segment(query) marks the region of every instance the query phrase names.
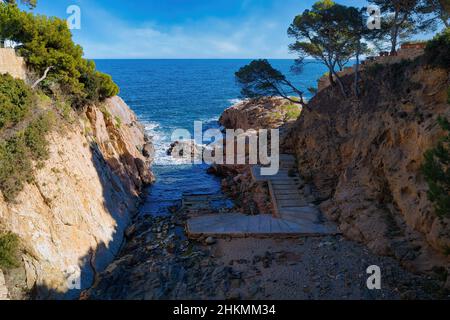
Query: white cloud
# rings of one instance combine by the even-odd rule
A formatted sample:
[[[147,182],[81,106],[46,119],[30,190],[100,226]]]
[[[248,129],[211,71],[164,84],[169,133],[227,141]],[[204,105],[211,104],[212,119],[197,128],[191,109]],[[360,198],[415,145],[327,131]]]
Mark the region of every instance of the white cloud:
[[[75,34],[75,39],[84,47],[86,56],[90,58],[292,58],[287,49],[289,41],[286,34],[287,25],[281,25],[277,20],[270,20],[270,17],[261,17],[257,16],[239,20],[229,21],[216,18],[211,18],[200,21],[193,21],[180,25],[168,27],[160,26],[150,21],[142,25],[136,26],[119,19],[101,8],[91,7],[86,3],[83,7],[83,15],[87,21],[80,32]]]

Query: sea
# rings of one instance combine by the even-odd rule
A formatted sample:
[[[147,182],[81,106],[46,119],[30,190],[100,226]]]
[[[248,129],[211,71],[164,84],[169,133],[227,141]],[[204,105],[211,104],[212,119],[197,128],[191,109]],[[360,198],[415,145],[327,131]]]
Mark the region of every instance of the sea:
[[[219,128],[218,119],[223,111],[241,100],[240,89],[235,80],[235,72],[252,60],[96,60],[97,69],[111,75],[120,88],[120,95],[135,113],[140,121],[144,124],[146,132],[152,137],[156,152],[152,169],[157,179],[156,183],[149,188],[146,200],[141,209],[141,214],[157,216],[170,214],[169,208],[179,203],[184,193],[213,194],[221,192],[220,180],[206,173],[207,164],[190,164],[167,155],[167,151],[172,141],[172,133],[178,129],[186,129],[194,136],[194,121],[201,121],[204,129]],[[300,74],[292,69],[294,60],[269,60],[273,67],[283,72],[291,82],[304,91],[307,99],[312,95],[306,88],[317,87],[317,79],[327,71],[318,61],[308,61]]]

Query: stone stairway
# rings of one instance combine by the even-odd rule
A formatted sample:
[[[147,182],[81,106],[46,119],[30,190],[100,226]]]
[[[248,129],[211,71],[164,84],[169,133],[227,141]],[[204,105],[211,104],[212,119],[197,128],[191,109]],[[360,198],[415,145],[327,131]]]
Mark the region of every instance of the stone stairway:
[[[213,236],[217,237],[226,236],[239,237],[262,236],[267,237],[290,236],[317,236],[338,234],[339,232],[336,226],[324,220],[320,211],[315,205],[311,203],[314,199],[308,187],[299,176],[296,169],[296,161],[294,157],[289,155],[280,155],[280,170],[276,176],[260,176],[260,166],[252,166],[252,178],[257,182],[268,183],[274,209],[274,215],[263,215],[249,216],[237,213],[215,214],[201,215],[189,219],[186,226],[188,236],[192,238],[204,236]]]
[[[327,230],[332,233],[338,233],[336,228],[333,224],[326,222],[317,206],[313,204],[314,198],[311,193],[311,188],[300,177],[296,165],[296,158],[292,155],[282,154],[280,157],[280,169],[277,175],[271,176],[261,176],[259,166],[252,166],[252,173],[253,179],[257,182],[266,182],[269,186],[270,195],[272,199],[274,217],[287,221],[300,224],[311,223],[325,226]]]

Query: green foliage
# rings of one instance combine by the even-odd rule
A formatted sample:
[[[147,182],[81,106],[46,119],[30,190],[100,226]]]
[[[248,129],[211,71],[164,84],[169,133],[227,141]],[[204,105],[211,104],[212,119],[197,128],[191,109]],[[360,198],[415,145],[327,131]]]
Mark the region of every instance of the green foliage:
[[[0,129],[13,125],[14,125],[24,118],[29,112],[32,102],[32,94],[31,90],[22,80],[18,80],[9,75],[0,75]]]
[[[37,0],[20,0],[20,3],[27,5],[30,9],[35,8],[37,4]],[[8,4],[12,4],[14,5],[18,2],[15,0],[4,0],[4,2]]]
[[[72,108],[70,106],[66,101],[61,101],[57,100],[56,103],[57,108],[64,119],[69,123],[73,123],[75,119],[74,120]]]
[[[120,129],[119,128],[121,127],[122,123],[122,121],[120,117],[116,116],[114,117],[115,121],[115,124],[116,128]]]
[[[422,0],[421,2],[420,9],[421,13],[431,15],[431,20],[429,16],[428,19],[432,22],[434,27],[438,27],[435,25],[442,22],[446,27],[450,27],[450,0]]]
[[[289,104],[291,105],[286,105],[282,107],[282,108],[285,113],[285,119],[288,120],[295,120],[299,118],[301,114],[301,108],[297,105]]]
[[[450,28],[448,28],[436,36],[430,41],[428,43],[425,50],[425,58],[427,63],[433,66],[447,68],[445,69],[450,69]]]
[[[363,45],[361,41],[367,28],[363,23],[362,15],[357,8],[344,6],[329,0],[323,0],[315,3],[311,9],[307,9],[300,15],[296,16],[293,22],[288,29],[288,35],[297,41],[290,45],[290,50],[297,53],[301,60],[307,57],[312,57],[321,61],[326,65],[331,73],[335,71],[335,67],[343,67],[355,54],[357,50],[361,51]]]
[[[442,217],[450,217],[450,124],[448,120],[441,118],[438,119],[440,125],[447,133],[447,135],[439,141],[436,147],[430,150],[425,153],[425,161],[421,168],[429,186],[428,198],[434,203],[436,214]]]
[[[0,233],[0,268],[6,269],[10,269],[19,266],[19,247],[20,243],[17,235],[10,233]]]
[[[103,103],[100,107],[100,111],[101,111],[105,119],[110,119],[112,118],[112,114],[109,112],[104,104]]]
[[[416,33],[430,31],[433,27],[428,17],[424,16],[421,8],[421,4],[425,0],[369,0],[369,2],[379,6],[382,14],[382,20],[381,29],[374,33],[382,42],[389,43],[391,53],[392,52],[396,52],[399,40],[407,40]]]
[[[0,38],[10,39],[22,44],[18,51],[26,60],[27,66],[41,76],[48,67],[52,67],[45,81],[41,82],[41,86],[51,92],[50,88],[53,82],[59,84],[63,91],[72,98],[72,105],[78,108],[90,103],[94,103],[117,94],[119,90],[116,84],[112,81],[111,77],[96,70],[94,62],[83,59],[83,51],[81,47],[73,42],[71,33],[67,26],[66,21],[55,17],[51,18],[22,11],[17,6],[0,4]]]
[[[40,117],[34,121],[25,129],[24,134],[25,144],[29,150],[31,158],[35,160],[46,160],[48,157],[48,144],[46,138],[46,134],[50,131],[51,127],[54,122],[54,117],[53,113],[49,112]]]
[[[254,60],[249,64],[243,67],[235,73],[236,80],[241,87],[241,93],[243,97],[250,98],[259,98],[265,96],[281,96],[295,103],[303,103],[303,93],[294,87],[278,69],[274,69],[268,61],[264,59],[265,60]],[[299,98],[291,97],[290,93],[297,94]]]
[[[26,129],[17,133],[12,137],[4,141],[0,142],[0,190],[6,200],[10,202],[14,201],[16,197],[22,190],[25,183],[29,183],[33,180],[34,162],[38,164],[48,158],[48,143],[45,137],[47,133],[50,129],[53,122],[53,114],[49,112],[32,121]]]

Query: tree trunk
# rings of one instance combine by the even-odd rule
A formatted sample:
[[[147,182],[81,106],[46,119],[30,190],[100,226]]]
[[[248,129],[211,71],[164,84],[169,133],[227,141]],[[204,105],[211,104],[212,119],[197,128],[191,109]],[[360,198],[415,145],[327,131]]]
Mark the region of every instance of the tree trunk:
[[[49,71],[54,67],[51,66],[47,68],[46,69],[42,77],[37,80],[32,86],[32,89],[36,88],[39,84],[41,82],[46,79],[47,76]]]
[[[392,30],[391,35],[391,54],[393,54],[396,52],[397,46],[397,42],[400,25],[398,25],[398,11],[396,11],[394,17]]]
[[[347,92],[346,94],[345,88],[340,78],[337,73],[333,70],[333,76],[334,74],[336,78],[336,82],[337,82],[344,97],[347,97]]]
[[[330,68],[329,71],[329,77],[330,85],[334,86],[335,84],[334,78],[333,76],[334,72],[333,69]]]
[[[361,43],[361,39],[358,39],[358,42],[356,55],[355,74],[354,84],[355,88],[355,94],[358,98],[359,96],[359,69],[360,59]]]

